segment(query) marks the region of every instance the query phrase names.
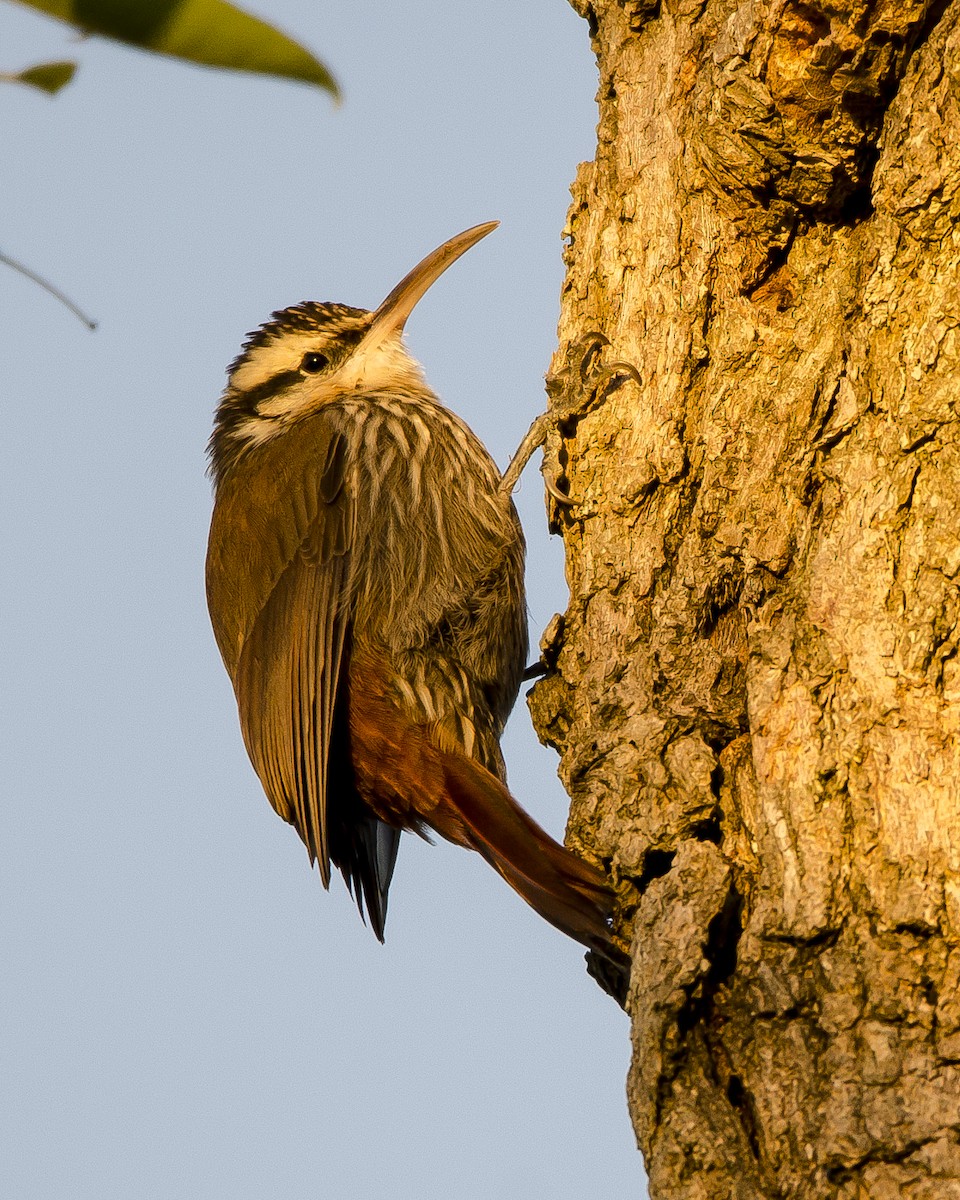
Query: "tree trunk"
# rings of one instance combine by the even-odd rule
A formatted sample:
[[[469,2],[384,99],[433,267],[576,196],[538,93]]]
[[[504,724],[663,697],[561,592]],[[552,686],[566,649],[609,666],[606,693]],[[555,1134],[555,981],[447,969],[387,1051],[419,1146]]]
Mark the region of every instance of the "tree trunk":
[[[960,1198],[960,670],[957,658],[960,486],[957,401],[960,354],[960,0],[574,0],[589,24],[600,72],[598,153],[572,186],[559,346],[547,385],[560,424],[546,451],[571,503],[551,503],[551,519],[566,541],[571,602],[542,647],[551,671],[531,693],[539,734],[561,752],[561,774],[573,800],[569,836],[619,881],[619,928],[632,943],[630,1107],[655,1198]]]

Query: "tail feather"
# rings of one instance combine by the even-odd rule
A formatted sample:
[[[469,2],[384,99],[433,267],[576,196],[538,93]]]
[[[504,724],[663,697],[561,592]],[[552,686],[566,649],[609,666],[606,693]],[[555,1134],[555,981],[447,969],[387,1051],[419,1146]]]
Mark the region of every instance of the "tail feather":
[[[608,921],[613,903],[613,893],[600,871],[556,842],[522,809],[504,785],[479,763],[458,754],[442,754],[448,802],[437,807],[429,822],[442,836],[450,836],[445,826],[450,818],[455,841],[463,840],[482,855],[530,906],[549,922],[582,944],[606,954],[613,948]]]
[[[373,816],[355,817],[351,825],[334,833],[331,858],[339,868],[350,892],[357,904],[362,917],[368,917],[372,929],[379,941],[383,943],[389,887],[398,854],[401,830],[386,824]]]
[[[621,967],[625,957],[613,940],[609,924],[614,895],[601,871],[555,841],[522,809],[499,778],[457,746],[442,747],[425,724],[409,719],[389,693],[388,682],[373,662],[356,654],[351,663],[349,699],[349,739],[353,786],[366,811],[391,827],[421,832],[430,828],[446,839],[479,852],[536,912],[563,932]]]

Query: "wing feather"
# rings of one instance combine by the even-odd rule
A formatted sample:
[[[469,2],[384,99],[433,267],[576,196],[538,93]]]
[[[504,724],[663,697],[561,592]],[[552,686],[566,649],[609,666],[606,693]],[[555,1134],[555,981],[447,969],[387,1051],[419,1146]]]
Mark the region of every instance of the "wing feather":
[[[288,459],[262,460],[251,467],[268,487],[252,488],[239,467],[236,479],[226,480],[227,494],[218,495],[208,559],[208,593],[214,625],[237,696],[241,726],[248,753],[274,809],[297,829],[326,886],[330,876],[329,763],[341,670],[349,629],[355,508],[347,472],[347,445],[342,435],[319,426],[299,471],[291,470]]]
[[[276,810],[296,827],[313,861],[318,861],[324,885],[329,885],[330,866],[327,779],[332,727],[348,621],[347,601],[349,569],[345,554],[326,563],[297,558],[286,568],[243,646],[235,682],[244,738],[252,761]]]
[[[242,461],[218,488],[207,561],[208,602],[217,639],[237,696],[244,742],[274,810],[296,828],[327,886],[331,862],[338,866],[361,911],[382,941],[389,886],[397,854],[401,830],[371,813],[358,797],[348,746],[345,679],[350,642],[354,588],[357,509],[352,488],[346,439],[318,420],[296,459],[284,437],[263,446],[246,468]]]

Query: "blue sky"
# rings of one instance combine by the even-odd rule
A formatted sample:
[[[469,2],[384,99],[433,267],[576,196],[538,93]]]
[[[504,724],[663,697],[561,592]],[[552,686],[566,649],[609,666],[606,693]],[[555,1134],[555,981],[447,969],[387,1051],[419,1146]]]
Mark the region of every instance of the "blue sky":
[[[207,623],[201,573],[211,498],[203,453],[225,370],[245,335],[276,308],[310,298],[373,307],[430,248],[483,219],[503,223],[444,277],[408,322],[408,343],[440,396],[467,419],[503,466],[545,400],[542,381],[554,343],[562,269],[560,236],[577,161],[593,156],[595,73],[585,26],[562,0],[352,5],[319,17],[315,0],[248,5],[312,47],[342,81],[344,105],[298,84],[209,72],[96,41],[72,47],[68,30],[13,4],[0,4],[0,70],[76,53],[82,70],[58,99],[9,85],[0,94],[4,156],[0,248],[50,277],[101,322],[93,334],[27,280],[0,270],[3,435],[0,492],[4,517],[2,748],[6,799],[0,810],[0,1194],[40,1200],[333,1196],[346,1200],[639,1195],[642,1176],[623,1097],[629,1038],[627,1018],[585,976],[580,948],[539,920],[475,855],[403,839],[384,947],[362,925],[339,879],[324,893],[295,834],[272,813],[243,752],[233,698]],[[517,496],[529,543],[528,583],[532,641],[566,600],[560,543],[546,534],[540,477],[531,466]],[[521,699],[504,742],[514,793],[558,837],[567,811],[553,753],[538,746]]]

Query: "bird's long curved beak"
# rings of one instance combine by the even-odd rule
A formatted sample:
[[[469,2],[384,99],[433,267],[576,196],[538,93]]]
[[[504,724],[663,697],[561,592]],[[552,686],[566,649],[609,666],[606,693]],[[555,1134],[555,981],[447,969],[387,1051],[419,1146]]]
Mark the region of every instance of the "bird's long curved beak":
[[[436,280],[469,249],[498,226],[497,220],[472,227],[451,238],[429,254],[392,290],[375,312],[373,321],[358,347],[359,351],[371,349],[393,335],[401,333],[415,306]]]

